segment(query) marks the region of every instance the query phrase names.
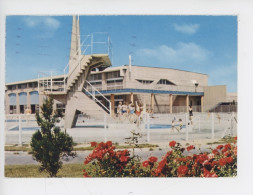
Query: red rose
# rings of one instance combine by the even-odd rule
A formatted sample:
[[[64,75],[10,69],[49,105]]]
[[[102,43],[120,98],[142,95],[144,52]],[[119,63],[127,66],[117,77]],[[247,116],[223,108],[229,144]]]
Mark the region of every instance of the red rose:
[[[189,169],[185,166],[181,165],[182,166],[179,166],[177,171],[179,176],[185,176],[187,174],[188,170]]]
[[[223,148],[223,145],[219,145],[215,148],[218,149],[219,149],[219,150]]]
[[[215,155],[219,154],[218,150],[216,149],[215,149],[211,152]]]
[[[217,166],[219,164],[218,161],[213,161],[212,163],[212,167]]]
[[[231,149],[231,145],[229,144],[227,144],[224,146],[226,150],[227,150]]]
[[[144,161],[142,164],[142,166],[147,167],[149,166],[149,161]]]
[[[227,157],[226,160],[228,164],[229,162],[229,164],[233,162],[233,158],[231,157]]]
[[[175,141],[171,141],[169,144],[170,147],[175,147],[176,143]]]
[[[129,157],[125,156],[121,156],[120,159],[121,162],[127,162],[129,159]]]
[[[97,142],[91,142],[90,145],[91,143],[91,147],[96,147],[97,146]]]
[[[196,148],[192,145],[191,145],[187,147],[187,151],[189,151],[193,149],[194,149]]]
[[[207,170],[208,169],[203,168],[204,173],[204,177],[219,177],[215,174],[217,173],[212,173]]]
[[[106,144],[107,147],[111,147],[112,146],[112,142],[111,141],[107,141]]]
[[[219,160],[220,167],[221,166],[225,166],[227,162],[225,158],[223,158]]]
[[[235,156],[236,155],[237,157],[237,148],[236,146],[233,150]]]
[[[158,160],[157,157],[153,157],[153,156],[149,158],[149,161],[152,163],[158,162],[156,161]]]

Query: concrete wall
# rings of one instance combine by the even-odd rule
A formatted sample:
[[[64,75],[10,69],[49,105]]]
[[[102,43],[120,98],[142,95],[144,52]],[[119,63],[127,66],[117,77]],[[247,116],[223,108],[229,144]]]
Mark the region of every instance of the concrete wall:
[[[225,102],[226,101],[227,93],[226,85],[220,85],[218,86],[207,86],[203,88],[204,90],[204,100],[203,98],[204,111],[207,111],[211,109],[216,105],[221,102]]]
[[[136,86],[140,87],[140,85],[144,86],[148,86],[148,85],[152,86],[153,89],[158,88],[156,89],[161,88],[164,86],[158,84],[157,86],[157,82],[161,79],[166,79],[172,82],[176,85],[183,86],[192,87],[195,91],[195,84],[193,83],[194,79],[199,84],[198,87],[201,88],[204,86],[208,86],[208,75],[204,74],[197,73],[184,71],[180,70],[170,69],[164,68],[144,67],[136,66],[132,66],[131,69],[131,75],[129,72],[129,66],[125,76],[126,82],[126,88],[136,88]],[[153,83],[144,85],[137,81],[136,79],[145,80],[153,80]]]

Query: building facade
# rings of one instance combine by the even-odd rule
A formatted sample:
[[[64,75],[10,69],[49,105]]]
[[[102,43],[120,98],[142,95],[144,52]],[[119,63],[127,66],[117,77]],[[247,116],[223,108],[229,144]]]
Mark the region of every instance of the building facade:
[[[156,113],[165,113],[186,112],[189,106],[192,105],[194,112],[208,111],[220,102],[226,101],[227,95],[226,86],[208,86],[208,75],[204,74],[180,70],[165,68],[134,66],[124,65],[117,67],[109,67],[102,71],[95,70],[91,71],[88,79],[89,83],[104,95],[111,103],[111,108],[113,112],[116,112],[116,108],[119,102],[124,101],[128,104],[131,102],[135,103],[136,102],[145,104],[147,109]],[[63,91],[64,87],[62,82],[64,75],[59,76],[45,77],[41,80],[35,79],[17,82],[9,83],[6,84],[5,100],[5,110],[6,114],[23,114],[28,107],[31,111],[31,114],[37,112],[45,97],[41,92],[47,88],[47,90],[58,91]],[[65,106],[62,102],[55,100],[54,108],[64,110]],[[100,94],[95,94],[97,99],[101,101],[105,106],[109,107],[108,102],[104,101]],[[89,86],[84,86],[90,91]],[[55,85],[51,85],[51,81]]]

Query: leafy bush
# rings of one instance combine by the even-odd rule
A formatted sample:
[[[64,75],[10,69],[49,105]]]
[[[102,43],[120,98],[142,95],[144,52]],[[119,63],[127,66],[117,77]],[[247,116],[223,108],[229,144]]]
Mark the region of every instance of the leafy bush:
[[[140,157],[133,155],[131,158],[129,150],[121,150],[115,151],[115,148],[110,141],[105,143],[101,142],[101,143],[92,142],[91,145],[94,149],[92,153],[85,159],[84,164],[86,165],[91,164],[91,168],[83,170],[84,172],[84,177],[229,177],[237,175],[237,152],[236,137],[235,142],[232,144],[219,145],[209,153],[208,152],[196,154],[190,153],[195,150],[195,146],[190,145],[184,148],[178,143],[172,140],[169,144],[172,149],[164,155],[159,162],[157,157],[152,156],[148,160],[141,162]]]
[[[41,130],[36,131],[33,135],[30,143],[32,151],[33,157],[36,161],[40,162],[40,171],[45,171],[49,173],[50,177],[56,177],[59,170],[62,166],[61,158],[70,156],[74,157],[76,154],[72,152],[73,148],[73,139],[69,135],[65,133],[60,131],[60,128],[55,126],[56,119],[60,116],[53,113],[53,98],[47,98],[41,107],[42,112],[42,116],[39,115],[39,113],[36,113],[36,119],[38,124],[41,128]]]

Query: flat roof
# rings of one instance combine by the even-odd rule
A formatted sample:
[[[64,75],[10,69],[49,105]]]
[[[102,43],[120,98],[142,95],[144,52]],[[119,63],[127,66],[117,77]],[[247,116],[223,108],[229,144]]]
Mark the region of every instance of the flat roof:
[[[118,71],[116,70],[127,69],[125,68],[129,66],[130,65],[120,65],[122,66],[110,67],[107,68],[102,71],[97,71],[99,72],[93,71],[91,71],[91,74],[97,74],[103,72]],[[188,71],[184,70],[170,68],[158,67],[143,66],[137,65],[131,65],[135,67],[149,68],[162,69],[171,70],[175,70],[180,71],[193,73],[205,75],[209,75],[207,74],[201,73]],[[10,82],[5,84],[6,86],[11,85],[21,84],[25,83],[34,82],[38,81],[38,79],[32,79],[28,80],[21,80],[23,81]],[[57,78],[61,78],[65,76],[63,75],[57,75],[55,76],[51,76],[53,77],[52,78],[56,79]],[[40,77],[45,79],[49,79],[51,78],[50,76],[46,77]]]
[[[38,80],[38,78],[34,79],[26,80],[19,81],[11,82],[4,84],[8,86],[9,85],[24,84],[24,83],[37,82]],[[65,76],[63,75],[54,75],[56,76],[52,76],[53,79],[62,78]],[[50,79],[51,77],[49,76],[45,77],[41,77],[42,80],[42,78],[46,79]]]
[[[131,66],[138,67],[153,68],[161,69],[174,70],[186,72],[195,73],[199,74],[208,75],[208,74],[203,73],[195,72],[184,70],[177,69],[171,68],[157,67],[146,66],[136,65],[131,65]],[[126,66],[130,66],[129,65],[125,64],[127,65],[122,65],[126,67]]]

